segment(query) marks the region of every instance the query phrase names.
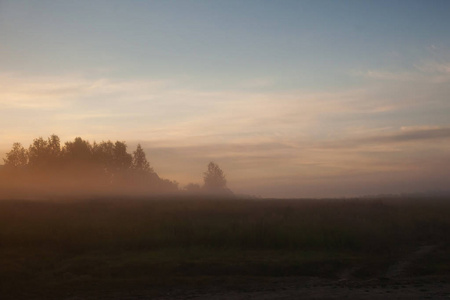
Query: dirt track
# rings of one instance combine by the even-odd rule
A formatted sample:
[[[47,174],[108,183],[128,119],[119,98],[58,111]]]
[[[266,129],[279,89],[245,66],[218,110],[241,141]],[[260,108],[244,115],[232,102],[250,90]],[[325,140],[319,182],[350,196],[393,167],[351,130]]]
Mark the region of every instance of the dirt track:
[[[179,300],[183,299],[202,300],[239,300],[256,299],[260,300],[289,299],[450,299],[450,276],[420,276],[411,277],[406,270],[414,264],[440,247],[436,245],[426,245],[418,248],[396,262],[380,277],[368,279],[356,279],[353,275],[359,268],[354,268],[343,271],[337,279],[330,279],[307,277],[259,278],[230,280],[224,280],[195,287],[189,286],[178,286],[170,288],[143,290],[133,292],[127,291],[120,294],[99,294],[88,297],[69,297],[65,300],[98,299],[112,299],[135,300],[147,299],[164,300]]]
[[[450,281],[432,282],[421,283],[420,281],[412,282],[394,282],[390,283],[372,282],[354,282],[345,284],[329,282],[316,282],[315,284],[313,279],[309,284],[301,283],[295,283],[295,280],[287,280],[284,282],[275,283],[271,286],[249,286],[245,289],[241,290],[219,291],[193,291],[192,293],[174,294],[156,298],[154,299],[190,299],[201,300],[205,299],[222,300],[259,299],[263,300],[276,299],[388,299],[450,299]],[[133,299],[146,299],[137,297]]]
[[[101,299],[142,300],[146,299],[163,300],[179,300],[183,299],[200,300],[242,300],[253,299],[264,300],[287,299],[450,299],[450,278],[429,278],[422,278],[395,280],[384,279],[364,281],[350,281],[346,282],[313,278],[290,278],[271,280],[257,281],[230,286],[220,286],[196,288],[186,288],[178,287],[172,290],[160,291],[155,296],[154,291],[146,291],[126,292],[119,294],[109,295],[105,294],[80,297],[69,297],[65,300]]]

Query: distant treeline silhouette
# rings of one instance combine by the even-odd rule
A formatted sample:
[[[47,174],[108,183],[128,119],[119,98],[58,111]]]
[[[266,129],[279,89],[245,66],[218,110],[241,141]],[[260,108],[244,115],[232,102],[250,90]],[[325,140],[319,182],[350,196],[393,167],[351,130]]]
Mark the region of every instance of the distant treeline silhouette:
[[[11,150],[7,152],[4,161],[4,165],[0,170],[0,186],[4,196],[61,195],[75,195],[139,195],[177,193],[201,193],[232,194],[226,186],[226,180],[222,170],[214,162],[210,162],[207,170],[204,174],[204,185],[194,184],[188,184],[184,189],[180,189],[177,182],[159,177],[150,165],[140,144],[136,148],[131,154],[127,152],[127,144],[122,141],[105,141],[92,143],[79,137],[61,146],[60,138],[56,135],[51,135],[48,139],[38,138],[34,139],[32,144],[26,149],[19,143],[14,143]]]

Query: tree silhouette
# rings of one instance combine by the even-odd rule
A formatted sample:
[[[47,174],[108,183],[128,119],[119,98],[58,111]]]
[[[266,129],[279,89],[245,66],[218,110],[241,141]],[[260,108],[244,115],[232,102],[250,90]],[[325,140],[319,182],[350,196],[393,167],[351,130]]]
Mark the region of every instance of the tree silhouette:
[[[204,174],[204,187],[208,190],[215,191],[222,190],[226,189],[226,184],[227,182],[224,174],[220,167],[215,163],[211,161],[208,165],[208,169]]]
[[[23,167],[27,165],[28,161],[28,155],[27,150],[20,144],[22,143],[14,143],[12,149],[12,150],[7,153],[6,154],[6,159],[4,159],[5,166],[8,167]]]
[[[133,152],[132,157],[131,169],[132,175],[132,181],[135,186],[142,188],[146,186],[152,186],[154,187],[156,183],[160,180],[159,176],[154,172],[146,158],[145,152],[143,150],[140,144],[138,144],[136,150]]]
[[[50,158],[56,161],[57,160],[58,160],[61,154],[60,138],[57,135],[53,134],[48,138],[47,142],[48,154]]]
[[[120,181],[126,177],[126,173],[131,169],[132,159],[132,155],[127,152],[127,146],[125,142],[121,142],[117,141],[114,144],[110,141],[104,142],[104,141],[98,144],[94,142],[92,149],[93,160],[95,164],[101,168],[105,176],[108,177],[110,182],[116,182]]]
[[[19,190],[26,191],[38,187],[42,192],[57,193],[67,191],[103,193],[117,192],[122,193],[168,193],[179,192],[178,182],[160,178],[148,162],[142,146],[138,144],[136,150],[131,154],[127,152],[127,146],[125,142],[118,141],[114,142],[106,141],[92,144],[78,136],[72,141],[66,142],[62,148],[58,135],[52,135],[46,139],[41,137],[34,139],[27,151],[20,143],[15,143],[4,159],[5,167],[0,169],[0,183],[8,182],[9,187],[13,182]],[[208,183],[207,186],[215,186]]]
[[[154,172],[146,158],[145,152],[143,150],[140,144],[138,144],[136,149],[133,153],[132,160],[132,169],[140,173],[152,173]]]
[[[62,150],[64,159],[67,162],[75,163],[79,163],[83,162],[85,163],[92,162],[93,158],[92,147],[88,141],[86,141],[79,137],[76,137],[73,142],[66,142]]]
[[[60,158],[61,151],[60,146],[60,141],[58,136],[52,135],[46,141],[41,137],[34,139],[28,150],[28,154],[29,164],[32,167],[37,168],[52,167],[56,166]]]
[[[200,185],[195,183],[189,183],[184,187],[184,191],[191,194],[200,194],[202,190]]]
[[[128,153],[127,152],[127,146],[125,142],[121,142],[117,141],[114,145],[113,158],[114,167],[116,172],[122,172],[131,168],[132,162],[132,155]]]
[[[92,148],[93,157],[94,161],[103,168],[104,173],[110,175],[114,172],[113,168],[114,152],[114,145],[111,141],[107,141],[107,142],[102,141],[102,142],[97,144],[95,141]]]

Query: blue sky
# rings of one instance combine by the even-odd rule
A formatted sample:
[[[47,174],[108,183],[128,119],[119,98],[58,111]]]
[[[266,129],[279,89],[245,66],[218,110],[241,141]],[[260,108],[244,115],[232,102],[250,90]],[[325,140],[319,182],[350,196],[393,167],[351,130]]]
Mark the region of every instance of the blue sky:
[[[201,181],[201,175],[210,159],[215,160],[228,176],[230,187],[239,192],[283,197],[300,196],[332,196],[415,191],[446,188],[445,178],[449,176],[450,50],[450,2],[446,1],[19,1],[0,0],[0,156],[16,141],[28,145],[34,138],[57,133],[64,142],[78,136],[92,140],[126,140],[131,147],[142,143],[153,166],[159,174],[184,184]]]

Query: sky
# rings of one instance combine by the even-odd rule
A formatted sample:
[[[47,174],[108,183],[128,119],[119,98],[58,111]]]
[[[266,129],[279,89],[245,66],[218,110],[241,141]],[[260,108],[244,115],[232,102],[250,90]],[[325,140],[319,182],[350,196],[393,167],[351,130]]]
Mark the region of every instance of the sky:
[[[238,193],[272,197],[332,197],[449,190],[450,169],[450,1],[383,0],[369,1],[233,1],[113,1],[46,1],[0,0],[0,159],[16,141],[28,146],[34,138],[57,134],[64,143],[79,136],[90,141],[115,140],[126,141],[131,153],[140,142],[154,170],[162,177],[175,180],[183,186],[191,182],[200,183],[209,160],[216,162],[226,174],[229,188]]]

